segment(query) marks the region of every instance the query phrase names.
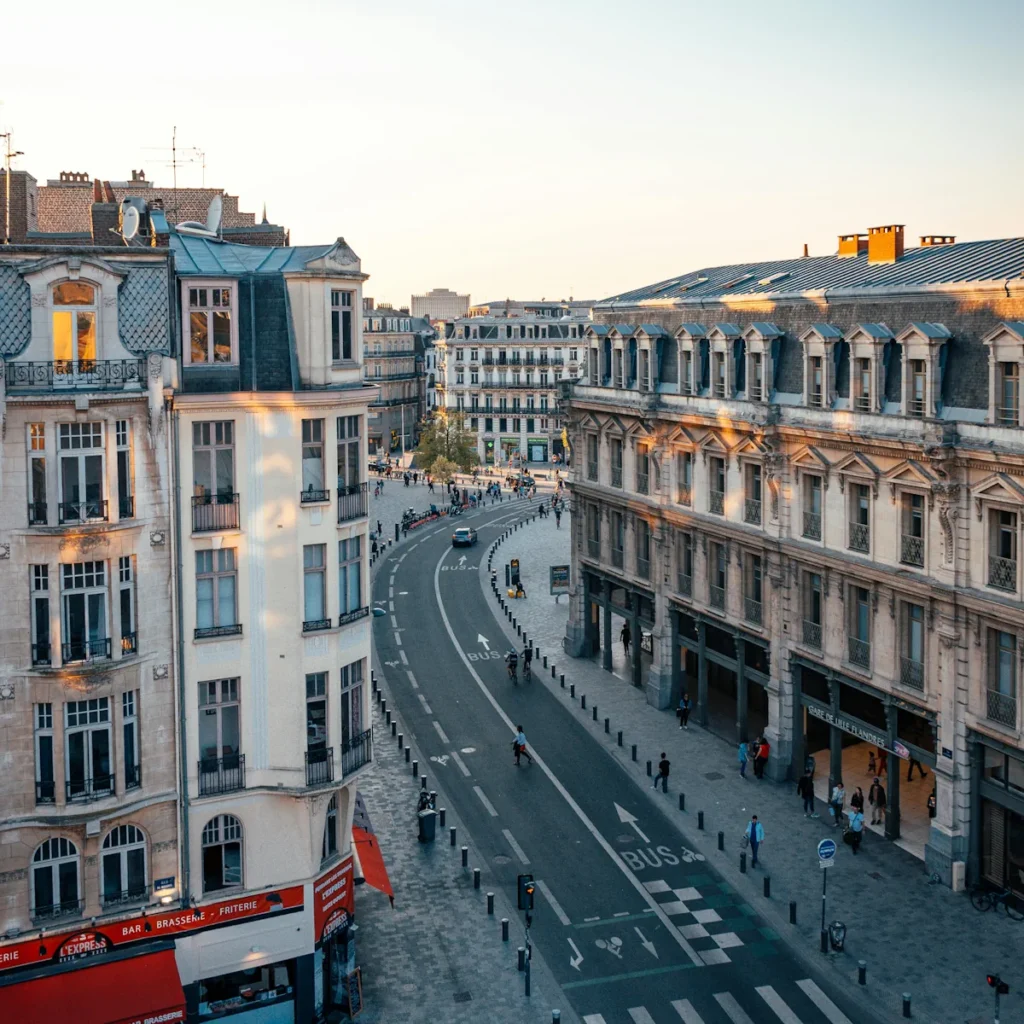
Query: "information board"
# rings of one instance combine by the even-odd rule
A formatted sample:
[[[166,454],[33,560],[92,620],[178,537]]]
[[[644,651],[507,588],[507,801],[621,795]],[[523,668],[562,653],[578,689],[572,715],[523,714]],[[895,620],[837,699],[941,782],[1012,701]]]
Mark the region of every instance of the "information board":
[[[570,565],[556,565],[550,567],[550,591],[551,595],[570,594]]]

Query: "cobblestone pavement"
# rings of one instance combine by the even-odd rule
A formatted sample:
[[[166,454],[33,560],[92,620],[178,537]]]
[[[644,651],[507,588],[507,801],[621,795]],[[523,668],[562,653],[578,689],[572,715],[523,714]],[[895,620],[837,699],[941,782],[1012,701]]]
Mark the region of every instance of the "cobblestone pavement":
[[[875,834],[867,835],[857,860],[842,843],[828,878],[827,921],[842,920],[848,929],[845,952],[823,956],[819,950],[822,881],[815,850],[820,838],[836,836],[824,813],[820,819],[805,819],[794,784],[739,778],[734,747],[693,724],[682,732],[672,711],[659,711],[646,704],[643,692],[626,683],[619,643],[612,674],[603,670],[596,661],[569,658],[561,649],[569,611],[564,597],[558,604],[548,593],[548,566],[569,561],[570,530],[549,519],[531,522],[499,545],[493,563],[498,572],[510,557],[519,557],[528,600],[508,602],[514,616],[567,681],[564,692],[540,662],[534,672],[578,710],[582,693],[587,696],[587,710],[579,715],[612,755],[631,772],[648,797],[702,852],[807,963],[826,963],[872,1006],[900,1017],[903,992],[911,993],[913,1019],[957,1024],[991,1019],[992,997],[985,974],[998,973],[1010,983],[1011,995],[1003,998],[1003,1021],[1024,1019],[1024,924],[974,910],[966,896],[930,883],[923,862]],[[752,813],[758,814],[766,833],[759,869],[739,873],[740,836]],[[657,761],[664,750],[672,764],[668,795],[652,792],[645,763]],[[486,576],[486,559],[481,558],[481,585],[510,637],[514,633],[494,600]],[[858,960],[867,961],[867,988],[856,985]],[[788,903],[796,900],[798,925],[789,925]],[[771,878],[771,899],[763,898],[763,877]],[[724,852],[717,851],[718,831],[724,832]],[[637,764],[631,764],[631,744],[638,744]],[[704,831],[698,831],[697,813],[704,811]],[[685,812],[678,809],[679,793],[685,793]],[[623,748],[616,746],[617,731],[623,730]],[[576,685],[576,699],[569,698],[569,685]],[[604,718],[610,718],[610,733],[604,733]]]

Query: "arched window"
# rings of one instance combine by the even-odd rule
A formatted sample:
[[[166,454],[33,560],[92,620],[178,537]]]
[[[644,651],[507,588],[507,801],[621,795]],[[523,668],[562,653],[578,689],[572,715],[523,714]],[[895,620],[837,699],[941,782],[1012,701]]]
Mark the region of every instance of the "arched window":
[[[322,848],[322,864],[332,857],[337,853],[337,795],[331,797],[327,810]]]
[[[78,915],[81,911],[79,871],[80,866],[78,850],[74,843],[63,837],[55,837],[45,840],[35,851],[32,861],[31,885],[32,915],[36,920]]]
[[[242,849],[243,837],[241,821],[232,815],[218,815],[208,822],[202,832],[203,879],[203,892],[209,892],[242,885]]]
[[[102,900],[105,905],[142,900],[148,895],[146,864],[146,839],[144,833],[133,824],[115,826],[106,836],[102,845]]]
[[[58,372],[65,373],[77,372],[75,368],[67,364],[77,364],[77,371],[91,372],[96,356],[96,290],[94,286],[82,281],[65,281],[53,286],[52,292],[53,306],[52,320],[54,361],[62,366]]]

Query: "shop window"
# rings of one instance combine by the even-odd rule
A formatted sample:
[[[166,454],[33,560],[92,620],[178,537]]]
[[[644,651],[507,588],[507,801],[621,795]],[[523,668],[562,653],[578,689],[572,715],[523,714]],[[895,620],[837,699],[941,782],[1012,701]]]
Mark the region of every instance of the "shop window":
[[[203,893],[242,885],[243,877],[242,863],[243,849],[243,835],[241,822],[233,815],[217,815],[207,823],[203,830],[202,837]]]
[[[268,1008],[275,1002],[289,1002],[294,999],[295,969],[294,960],[276,964],[238,971],[214,978],[203,979],[198,983],[199,993],[198,1016],[200,1020],[218,1019],[248,1008],[259,1014],[259,1021],[294,1020],[294,1013],[291,1007],[282,1007],[283,1014]],[[249,1019],[250,1014],[241,1014],[239,1020]]]
[[[337,796],[333,795],[327,808],[323,838],[321,863],[322,865],[336,855],[338,851],[337,832]]]
[[[76,845],[64,837],[55,837],[45,840],[36,850],[32,859],[31,884],[31,914],[34,921],[51,920],[56,918],[78,916],[82,910],[82,902],[80,898],[80,858]]]
[[[148,893],[146,865],[146,842],[144,833],[133,824],[115,826],[105,837],[102,847],[102,901],[105,906],[145,899]]]

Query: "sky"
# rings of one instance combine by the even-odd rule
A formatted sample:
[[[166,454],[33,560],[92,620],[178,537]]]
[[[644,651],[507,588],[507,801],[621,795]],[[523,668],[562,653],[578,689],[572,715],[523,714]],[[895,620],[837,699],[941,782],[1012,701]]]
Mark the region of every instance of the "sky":
[[[205,182],[240,196],[240,207],[288,227],[295,245],[346,238],[371,276],[364,293],[397,305],[436,285],[470,293],[475,301],[517,298],[599,298],[705,266],[754,260],[834,253],[837,235],[889,223],[906,223],[907,235],[954,234],[961,240],[1024,235],[1024,119],[1022,115],[1024,4],[1021,0],[758,0],[519,0],[515,3],[316,0],[180,0],[162,8],[110,0],[101,5],[51,0],[44,9],[23,3],[5,14],[6,51],[0,77],[0,123],[24,155],[14,163],[43,181],[66,169],[120,181],[138,167],[159,184],[171,184],[170,145],[175,125],[179,149],[206,152]],[[185,163],[177,171],[181,185],[201,184],[201,166]]]

